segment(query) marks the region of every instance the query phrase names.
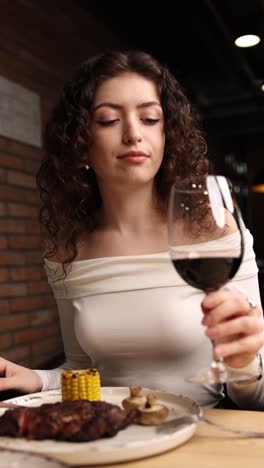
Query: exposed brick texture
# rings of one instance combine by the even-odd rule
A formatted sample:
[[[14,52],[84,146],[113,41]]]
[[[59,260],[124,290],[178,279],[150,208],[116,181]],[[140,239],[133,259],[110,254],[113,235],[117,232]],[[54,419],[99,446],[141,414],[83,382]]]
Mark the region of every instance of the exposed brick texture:
[[[38,218],[39,198],[36,187],[35,176],[43,155],[43,149],[22,143],[0,135],[0,355],[16,362],[35,367],[39,365],[62,351],[62,345],[55,302],[51,293],[42,264],[42,246]],[[116,48],[120,45],[114,35],[78,6],[78,2],[70,0],[1,0],[0,29],[0,75],[37,93],[40,97],[43,129],[47,118],[65,81],[70,78],[78,65],[91,55],[111,46]]]

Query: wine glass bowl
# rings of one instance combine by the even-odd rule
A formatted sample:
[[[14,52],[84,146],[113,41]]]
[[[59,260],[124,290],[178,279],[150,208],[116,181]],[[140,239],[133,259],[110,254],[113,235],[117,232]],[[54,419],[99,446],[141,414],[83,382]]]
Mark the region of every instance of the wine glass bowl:
[[[171,190],[169,204],[168,232],[169,236],[169,254],[175,269],[182,279],[192,287],[199,289],[206,293],[220,289],[235,276],[242,262],[244,250],[243,223],[239,209],[230,190],[230,184],[225,177],[209,175],[198,177],[192,177],[176,180]],[[199,383],[213,383],[245,380],[251,378],[248,373],[243,374],[226,366],[223,359],[213,358],[211,367],[186,380]]]

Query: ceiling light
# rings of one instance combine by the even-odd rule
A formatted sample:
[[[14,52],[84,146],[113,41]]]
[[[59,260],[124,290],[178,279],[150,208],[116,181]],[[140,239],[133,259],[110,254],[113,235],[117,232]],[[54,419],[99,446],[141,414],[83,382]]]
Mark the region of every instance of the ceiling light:
[[[247,34],[239,37],[235,40],[235,45],[238,47],[243,48],[252,47],[256,45],[260,42],[260,37],[256,35],[251,34]]]
[[[264,93],[264,82],[261,86],[261,89]]]

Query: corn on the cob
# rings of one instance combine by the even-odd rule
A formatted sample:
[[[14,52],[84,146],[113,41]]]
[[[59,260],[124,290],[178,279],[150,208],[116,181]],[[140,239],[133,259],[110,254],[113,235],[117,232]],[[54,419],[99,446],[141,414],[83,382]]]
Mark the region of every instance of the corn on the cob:
[[[100,376],[99,371],[95,368],[90,368],[86,369],[67,371],[63,371],[61,379],[61,384],[62,400],[76,400],[83,399],[93,401],[100,400]]]

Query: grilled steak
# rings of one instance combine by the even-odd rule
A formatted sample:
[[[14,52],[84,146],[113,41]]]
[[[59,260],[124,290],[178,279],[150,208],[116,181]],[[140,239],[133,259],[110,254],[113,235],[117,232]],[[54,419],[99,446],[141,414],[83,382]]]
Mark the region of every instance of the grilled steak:
[[[44,404],[39,407],[20,407],[6,411],[0,418],[0,436],[23,437],[31,440],[52,439],[80,442],[85,441],[90,441],[104,437],[111,437],[117,434],[119,430],[123,429],[136,420],[137,412],[138,411],[134,410],[127,414],[118,406],[102,401],[96,401],[92,402],[85,400],[77,400],[48,404]]]

